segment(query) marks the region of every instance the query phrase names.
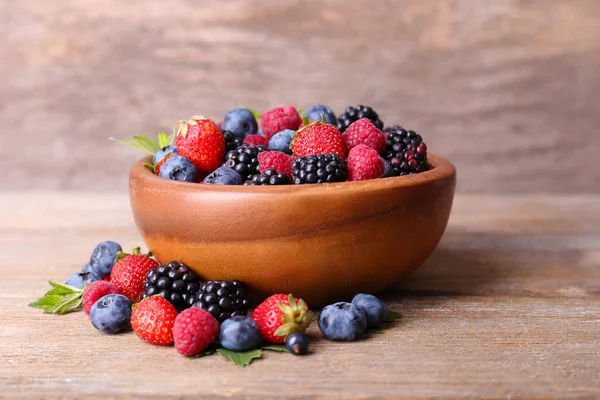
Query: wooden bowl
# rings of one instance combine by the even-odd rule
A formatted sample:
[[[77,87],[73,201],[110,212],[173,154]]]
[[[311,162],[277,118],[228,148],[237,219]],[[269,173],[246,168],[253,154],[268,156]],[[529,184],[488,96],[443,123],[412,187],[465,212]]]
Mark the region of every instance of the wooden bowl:
[[[270,186],[228,186],[185,183],[163,179],[151,173],[144,165],[149,159],[140,160],[133,165],[130,175],[130,200],[136,224],[147,246],[162,264],[174,260],[185,263],[205,279],[239,279],[264,296],[276,293],[291,293],[306,300],[313,307],[349,299],[358,292],[376,293],[389,288],[418,268],[436,247],[445,230],[451,209],[455,189],[456,171],[452,164],[439,156],[429,155],[431,170],[411,176],[329,184]]]

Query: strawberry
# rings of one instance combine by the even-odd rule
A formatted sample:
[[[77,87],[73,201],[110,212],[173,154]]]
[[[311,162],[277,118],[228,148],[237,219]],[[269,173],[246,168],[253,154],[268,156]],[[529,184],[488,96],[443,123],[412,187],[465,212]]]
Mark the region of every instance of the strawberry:
[[[247,144],[257,146],[261,146],[268,147],[269,141],[266,137],[256,134],[252,134],[254,135],[249,135],[243,140],[243,144]]]
[[[382,131],[377,128],[368,118],[361,118],[350,125],[344,132],[342,136],[349,151],[353,148],[360,144],[364,144],[374,149],[379,153],[383,151],[386,145],[386,138]]]
[[[127,254],[121,252],[117,254],[117,260],[111,273],[111,282],[120,288],[125,296],[126,296],[134,303],[139,301],[144,292],[144,284],[147,272],[159,266],[158,262],[151,258],[152,254],[142,255],[139,247],[135,247],[132,254]]]
[[[294,158],[289,155],[279,151],[262,151],[258,156],[259,169],[262,174],[268,169],[275,169],[279,173],[284,174],[291,178],[292,178],[291,169],[291,165],[294,160]]]
[[[195,356],[215,340],[219,336],[220,326],[218,321],[208,312],[203,309],[195,307],[191,307],[180,313],[175,320],[173,328],[173,334],[175,346],[178,352],[183,355],[188,357]]]
[[[177,316],[177,312],[174,306],[168,300],[159,295],[146,298],[134,307],[131,317],[131,325],[138,337],[147,342],[156,345],[170,345],[174,342],[173,333],[173,327]]]
[[[95,302],[102,297],[109,294],[123,294],[121,289],[117,286],[105,280],[98,280],[100,281],[95,281],[88,285],[84,287],[82,296],[82,300],[83,308],[86,314],[90,316],[90,311]]]
[[[297,131],[292,141],[291,146],[292,151],[295,158],[313,155],[335,153],[343,160],[345,160],[347,152],[345,144],[340,131],[334,126],[320,122],[316,122],[305,127]]]
[[[366,180],[380,178],[385,173],[385,165],[383,160],[379,155],[377,151],[364,144],[360,144],[351,150],[350,150],[347,161],[348,167],[348,180],[351,181]]]
[[[213,121],[202,116],[194,116],[186,121],[179,121],[177,126],[176,145],[178,151],[180,155],[187,158],[195,165],[199,172],[209,174],[220,166],[225,154],[225,140],[220,129]]]
[[[283,107],[280,107],[269,110],[261,114],[260,119],[260,126],[263,134],[268,140],[277,133],[285,129],[289,129],[296,130],[301,123],[301,118],[295,107],[291,106],[287,106]]]
[[[304,300],[300,299],[295,299],[292,295],[278,294],[271,296],[253,310],[252,319],[258,323],[262,338],[272,343],[284,343],[286,336],[294,332],[304,333],[312,321],[312,314]]]

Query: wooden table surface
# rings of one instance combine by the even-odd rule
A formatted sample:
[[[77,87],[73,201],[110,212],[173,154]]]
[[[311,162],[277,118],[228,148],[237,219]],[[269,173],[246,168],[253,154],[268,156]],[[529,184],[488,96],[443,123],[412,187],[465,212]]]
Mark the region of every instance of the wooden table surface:
[[[133,332],[109,337],[93,329],[82,312],[63,316],[46,315],[26,305],[46,290],[48,279],[61,281],[84,264],[93,246],[101,240],[114,239],[127,246],[140,242],[130,214],[127,197],[123,194],[41,193],[2,193],[0,201],[0,397],[13,398],[113,398],[151,396],[156,398],[217,397],[250,398],[391,398],[395,397],[500,398],[600,398],[600,196],[458,196],[445,237],[425,265],[411,278],[383,296],[391,309],[401,311],[405,317],[393,329],[360,342],[344,344],[319,339],[318,328],[310,328],[315,337],[312,355],[298,359],[283,353],[270,353],[243,370],[217,356],[191,360],[179,356],[174,349],[151,346],[138,339]]]

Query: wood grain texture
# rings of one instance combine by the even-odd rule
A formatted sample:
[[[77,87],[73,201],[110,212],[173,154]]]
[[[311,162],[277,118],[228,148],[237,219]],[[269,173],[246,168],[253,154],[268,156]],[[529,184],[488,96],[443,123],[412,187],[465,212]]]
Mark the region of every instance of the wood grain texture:
[[[134,397],[173,398],[432,398],[481,398],[542,399],[599,398],[600,390],[599,364],[600,358],[600,198],[596,196],[547,197],[543,196],[458,196],[446,235],[435,253],[413,277],[383,296],[390,308],[404,313],[405,318],[388,333],[350,344],[334,343],[321,339],[315,326],[310,329],[314,339],[313,353],[308,357],[291,359],[288,354],[272,353],[243,370],[216,356],[191,361],[180,356],[173,349],[150,346],[137,339],[133,333],[108,337],[95,331],[82,313],[60,316],[44,315],[26,305],[46,289],[46,279],[61,280],[84,263],[96,241],[112,238],[128,246],[139,242],[125,195],[69,193],[64,195],[7,193],[0,197],[0,322],[0,398],[124,398]]]
[[[218,119],[235,104],[249,104],[260,110],[292,102],[303,108],[314,102],[328,103],[337,111],[364,102],[377,108],[385,122],[412,127],[425,136],[431,150],[454,161],[460,173],[459,192],[599,193],[600,170],[596,155],[600,150],[600,115],[597,111],[600,100],[600,2],[593,0],[497,0],[489,3],[476,0],[403,1],[329,0],[241,0],[103,1],[71,0],[57,2],[28,0],[0,0],[0,136],[1,189],[125,189],[127,169],[138,155],[105,139],[109,136],[126,137],[169,129],[177,120],[201,113]]]

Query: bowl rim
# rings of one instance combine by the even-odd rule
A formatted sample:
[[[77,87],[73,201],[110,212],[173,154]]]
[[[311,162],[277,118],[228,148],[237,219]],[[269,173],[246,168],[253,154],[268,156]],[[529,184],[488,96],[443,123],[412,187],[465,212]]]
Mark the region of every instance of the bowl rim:
[[[142,179],[157,187],[165,188],[169,186],[172,190],[176,188],[181,191],[194,192],[234,192],[251,194],[280,193],[305,193],[324,192],[333,189],[337,192],[346,189],[353,192],[358,191],[368,191],[394,188],[419,186],[447,179],[456,175],[456,168],[451,162],[440,156],[431,153],[427,155],[429,164],[431,168],[427,171],[416,174],[403,176],[382,178],[367,180],[316,184],[260,186],[234,185],[212,185],[197,183],[176,181],[162,178],[154,174],[148,169],[147,164],[151,163],[152,157],[148,156],[138,160],[132,166],[130,172],[130,181],[135,178]]]

